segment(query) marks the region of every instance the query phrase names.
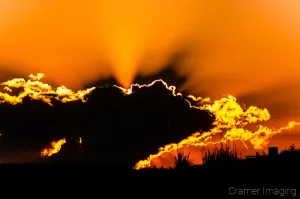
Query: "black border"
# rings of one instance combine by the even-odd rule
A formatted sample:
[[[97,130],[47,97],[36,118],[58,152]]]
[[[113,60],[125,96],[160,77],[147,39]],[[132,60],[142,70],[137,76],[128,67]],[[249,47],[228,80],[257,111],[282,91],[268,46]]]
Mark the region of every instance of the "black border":
[[[67,194],[72,194],[79,195],[86,192],[95,192],[96,195],[104,197],[104,194],[128,196],[148,197],[150,195],[158,197],[164,195],[169,198],[170,196],[209,198],[215,196],[221,196],[227,198],[236,197],[229,194],[229,187],[246,188],[260,188],[264,187],[271,188],[294,188],[300,191],[300,185],[297,180],[297,176],[281,176],[241,175],[237,175],[226,173],[222,176],[212,175],[205,175],[199,176],[177,171],[141,173],[130,169],[121,169],[122,165],[85,164],[59,164],[53,165],[37,164],[27,165],[0,165],[0,173],[1,185],[12,185],[7,189],[16,189],[20,186],[24,188],[37,190],[43,190],[50,193],[58,188],[65,190],[70,189]],[[243,195],[248,198],[250,195]],[[260,196],[267,197],[266,195],[258,195]],[[244,196],[237,195],[240,198]],[[89,198],[86,194],[85,198]]]

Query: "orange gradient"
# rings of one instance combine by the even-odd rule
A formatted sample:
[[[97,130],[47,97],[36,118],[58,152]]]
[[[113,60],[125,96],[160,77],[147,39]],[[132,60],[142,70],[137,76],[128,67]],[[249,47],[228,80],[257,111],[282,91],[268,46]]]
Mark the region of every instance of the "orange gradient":
[[[286,1],[282,0],[250,1],[229,0],[225,2],[220,0],[153,1],[139,0],[91,0],[87,1],[69,0],[13,0],[1,2],[0,11],[0,63],[5,70],[9,70],[24,75],[29,73],[43,71],[54,81],[72,88],[79,88],[84,84],[99,77],[116,76],[119,82],[126,88],[130,85],[135,75],[140,74],[145,75],[158,72],[173,54],[186,49],[189,53],[178,69],[179,74],[186,74],[190,77],[186,86],[192,92],[206,91],[211,92],[213,97],[229,93],[236,95],[242,94],[271,86],[281,81],[294,80],[298,77],[299,71],[297,66],[299,62],[298,54],[300,49],[299,36],[300,31],[299,18],[299,2],[295,0]],[[214,91],[210,90],[211,85],[215,87]]]
[[[253,105],[266,108],[272,116],[271,120],[267,122],[268,126],[285,126],[290,120],[299,121],[299,102],[300,92],[298,88],[300,73],[300,36],[300,2],[296,0],[254,0],[250,1],[242,0],[176,0],[170,1],[126,0],[89,0],[85,1],[73,0],[2,0],[0,6],[0,79],[3,80],[12,75],[21,76],[42,71],[46,73],[49,81],[57,85],[63,85],[72,89],[82,89],[83,85],[97,79],[115,76],[122,87],[128,88],[136,75],[149,75],[159,72],[172,56],[183,51],[187,53],[175,69],[178,74],[187,76],[187,82],[179,90],[186,90],[193,95],[208,96],[214,101],[228,94],[236,96],[238,100],[248,106]],[[275,135],[276,143],[282,148],[294,142],[296,146],[300,135],[296,133]]]

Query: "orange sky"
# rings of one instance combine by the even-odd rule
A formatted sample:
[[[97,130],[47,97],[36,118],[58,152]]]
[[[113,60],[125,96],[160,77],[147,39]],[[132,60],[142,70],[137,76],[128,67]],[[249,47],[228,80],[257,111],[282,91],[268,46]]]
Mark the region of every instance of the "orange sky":
[[[122,85],[128,86],[136,74],[141,74],[145,75],[158,72],[171,56],[180,51],[188,51],[185,58],[176,70],[181,74],[188,76],[188,81],[182,89],[187,89],[193,94],[200,94],[217,99],[224,94],[233,94],[244,104],[268,108],[271,114],[271,120],[269,125],[275,126],[300,117],[298,109],[300,65],[300,14],[299,10],[300,4],[299,0],[249,0],[176,0],[170,1],[126,0],[89,0],[85,1],[73,0],[0,0],[0,72],[4,74],[8,73],[24,75],[31,73],[42,72],[47,74],[48,79],[58,84],[64,84],[72,88],[80,88],[83,84],[101,77],[114,75]],[[298,133],[291,136],[286,135],[276,137],[276,145],[284,146],[299,139]]]

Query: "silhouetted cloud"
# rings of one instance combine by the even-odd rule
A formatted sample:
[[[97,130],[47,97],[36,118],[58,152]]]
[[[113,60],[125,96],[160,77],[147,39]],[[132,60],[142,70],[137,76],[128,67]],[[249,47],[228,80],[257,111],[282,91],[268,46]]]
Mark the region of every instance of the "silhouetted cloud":
[[[29,98],[25,98],[22,104],[15,105],[1,104],[0,107],[1,114],[0,119],[0,130],[3,134],[3,139],[14,139],[21,140],[29,144],[41,147],[50,142],[65,137],[71,142],[75,136],[81,136],[83,139],[83,144],[86,155],[93,161],[127,163],[133,166],[137,161],[145,158],[150,154],[156,152],[158,148],[170,143],[177,143],[198,130],[208,130],[212,126],[213,117],[210,113],[198,109],[190,108],[188,103],[180,96],[174,97],[171,91],[167,89],[161,82],[157,82],[153,86],[140,88],[134,86],[132,95],[124,95],[121,89],[113,86],[99,87],[86,96],[88,102],[84,103],[79,101],[64,103],[58,101],[52,106],[40,101],[34,101]]]

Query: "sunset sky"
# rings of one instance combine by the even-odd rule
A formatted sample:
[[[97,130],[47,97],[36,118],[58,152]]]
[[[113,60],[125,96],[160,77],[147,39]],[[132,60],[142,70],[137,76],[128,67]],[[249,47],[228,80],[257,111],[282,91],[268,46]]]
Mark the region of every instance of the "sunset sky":
[[[187,76],[187,83],[180,90],[186,90],[192,94],[219,100],[224,94],[232,94],[243,103],[269,109],[272,119],[266,124],[271,127],[281,127],[291,120],[300,121],[299,97],[300,73],[300,4],[299,0],[226,0],[126,0],[88,0],[84,1],[74,0],[0,0],[0,80],[7,80],[16,76],[26,76],[31,73],[44,72],[47,76],[47,80],[57,85],[65,85],[73,89],[80,89],[85,84],[98,79],[114,76],[123,87],[129,87],[136,75],[150,75],[159,72],[172,56],[181,52],[186,52],[176,70],[178,74]],[[271,139],[271,144],[284,148],[293,143],[300,147],[300,128],[278,136]],[[192,148],[193,153],[196,157],[200,150]]]

